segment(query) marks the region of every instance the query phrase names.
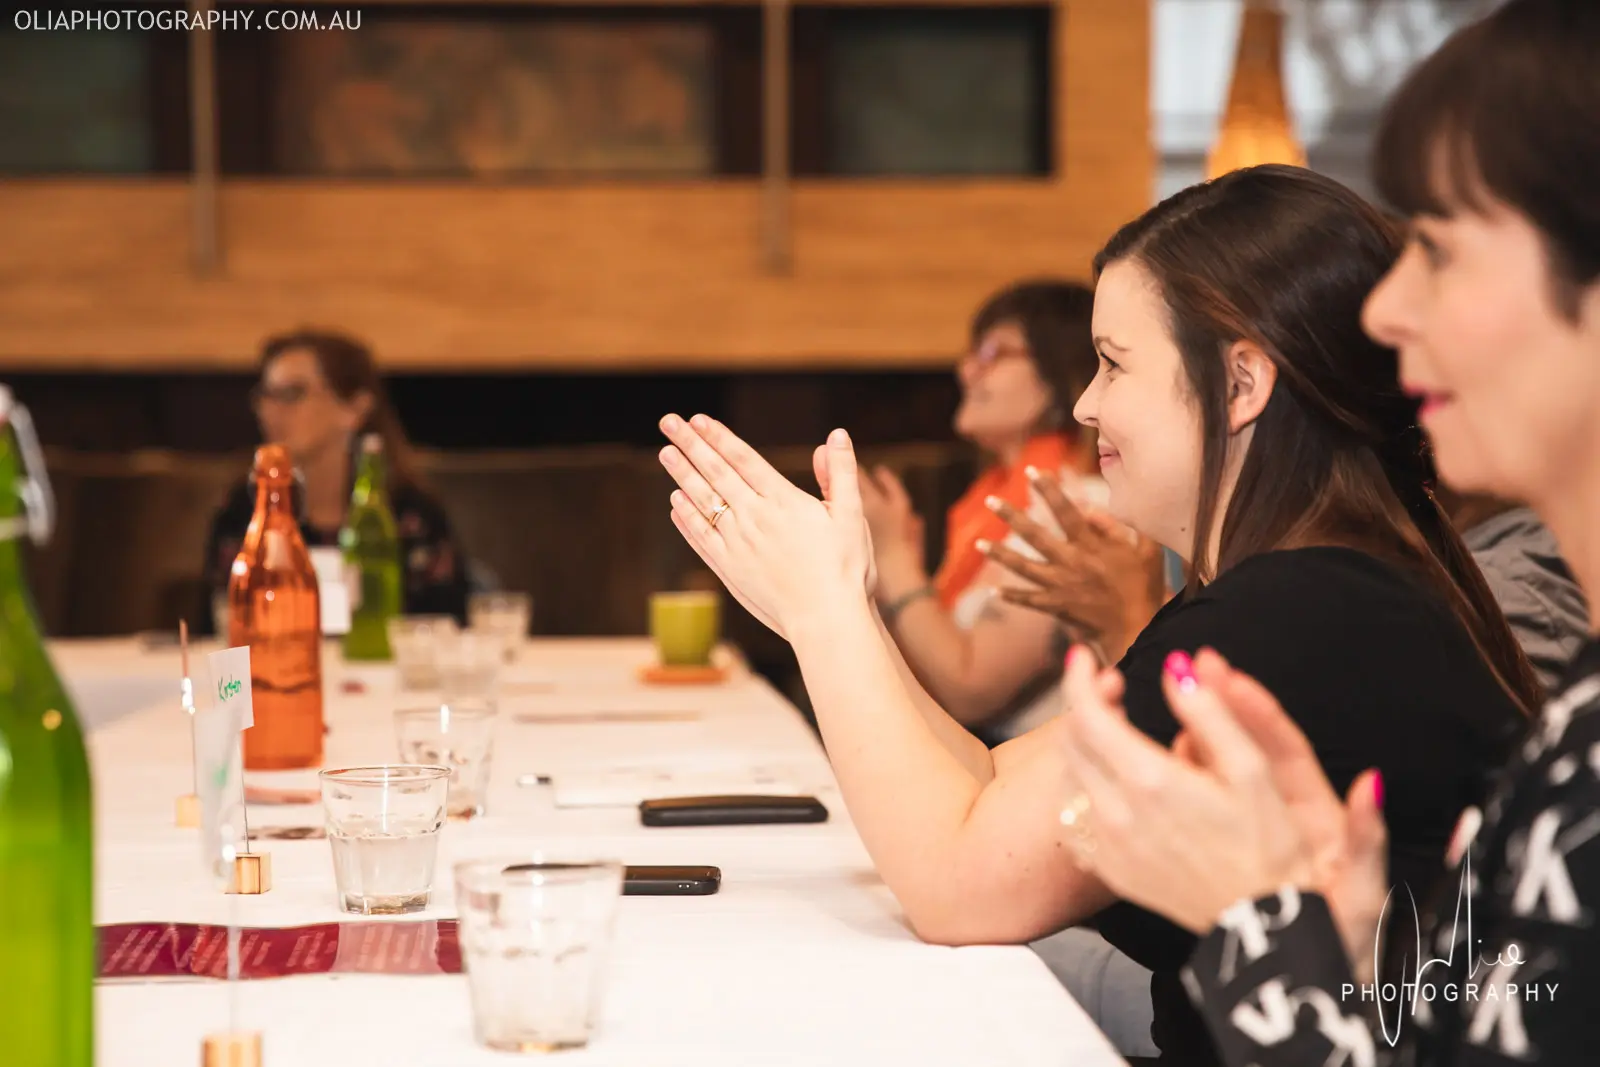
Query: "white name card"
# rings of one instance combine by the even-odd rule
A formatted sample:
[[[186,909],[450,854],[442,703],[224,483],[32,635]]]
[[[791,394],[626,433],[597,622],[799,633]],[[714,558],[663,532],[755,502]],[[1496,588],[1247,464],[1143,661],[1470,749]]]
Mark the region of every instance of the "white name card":
[[[208,677],[196,680],[196,711],[193,717],[195,764],[195,790],[201,809],[202,862],[219,877],[226,877],[231,856],[245,850],[242,754],[242,731],[253,725],[249,647],[245,646],[212,653],[206,656]]]
[[[318,579],[321,630],[324,637],[340,636],[348,633],[351,626],[351,614],[354,607],[350,579],[345,566],[342,551],[335,547],[316,547],[309,550],[312,563]]]

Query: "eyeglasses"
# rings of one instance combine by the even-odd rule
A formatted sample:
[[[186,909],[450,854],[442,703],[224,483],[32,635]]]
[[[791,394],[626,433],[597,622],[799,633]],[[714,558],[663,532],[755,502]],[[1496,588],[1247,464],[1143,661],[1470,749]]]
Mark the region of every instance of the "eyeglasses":
[[[281,386],[269,387],[259,384],[251,389],[250,398],[252,407],[257,410],[269,403],[286,407],[291,407],[299,404],[309,396],[312,390],[310,385],[303,383],[293,383]]]
[[[1018,357],[1027,358],[1031,356],[1030,350],[1025,344],[1009,343],[997,338],[990,338],[981,345],[967,354],[964,359],[981,369],[986,370],[1004,359]]]

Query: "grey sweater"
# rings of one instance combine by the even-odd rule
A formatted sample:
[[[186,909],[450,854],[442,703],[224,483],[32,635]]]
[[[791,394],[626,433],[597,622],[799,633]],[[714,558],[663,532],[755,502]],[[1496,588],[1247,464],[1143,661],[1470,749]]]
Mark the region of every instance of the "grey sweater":
[[[1573,655],[1586,639],[1589,623],[1586,599],[1562,558],[1553,536],[1530,508],[1517,508],[1493,517],[1463,532],[1463,539],[1478,564],[1520,644],[1547,691],[1554,691]]]

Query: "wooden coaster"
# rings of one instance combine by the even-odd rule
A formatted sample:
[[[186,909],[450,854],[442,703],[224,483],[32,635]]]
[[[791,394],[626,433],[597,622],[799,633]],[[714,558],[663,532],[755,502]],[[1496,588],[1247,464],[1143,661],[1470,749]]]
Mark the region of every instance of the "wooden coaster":
[[[729,671],[724,667],[715,665],[695,666],[686,666],[653,664],[641,669],[639,673],[640,680],[646,684],[659,685],[689,685],[700,686],[721,684],[728,679]]]

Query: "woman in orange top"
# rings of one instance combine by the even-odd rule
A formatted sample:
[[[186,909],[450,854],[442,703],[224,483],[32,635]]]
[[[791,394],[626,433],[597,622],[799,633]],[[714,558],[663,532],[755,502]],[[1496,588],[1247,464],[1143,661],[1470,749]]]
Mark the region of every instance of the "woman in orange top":
[[[906,659],[929,690],[962,724],[1003,738],[1032,724],[1032,719],[1059,704],[1059,698],[1030,707],[1027,699],[1059,673],[1058,625],[1047,616],[1002,602],[995,594],[1003,583],[1016,581],[983,554],[985,544],[1006,540],[1009,528],[987,503],[996,497],[1022,510],[1030,506],[1029,468],[1061,477],[1069,489],[1093,498],[1097,467],[1095,448],[1071,417],[1072,407],[1099,367],[1091,337],[1092,291],[1079,284],[1044,280],[1018,283],[992,296],[972,319],[969,353],[957,367],[963,398],[954,420],[956,434],[978,446],[993,462],[948,513],[946,555],[931,579],[923,561],[923,527],[898,479],[883,467],[862,476],[862,496],[877,559],[879,607]]]

